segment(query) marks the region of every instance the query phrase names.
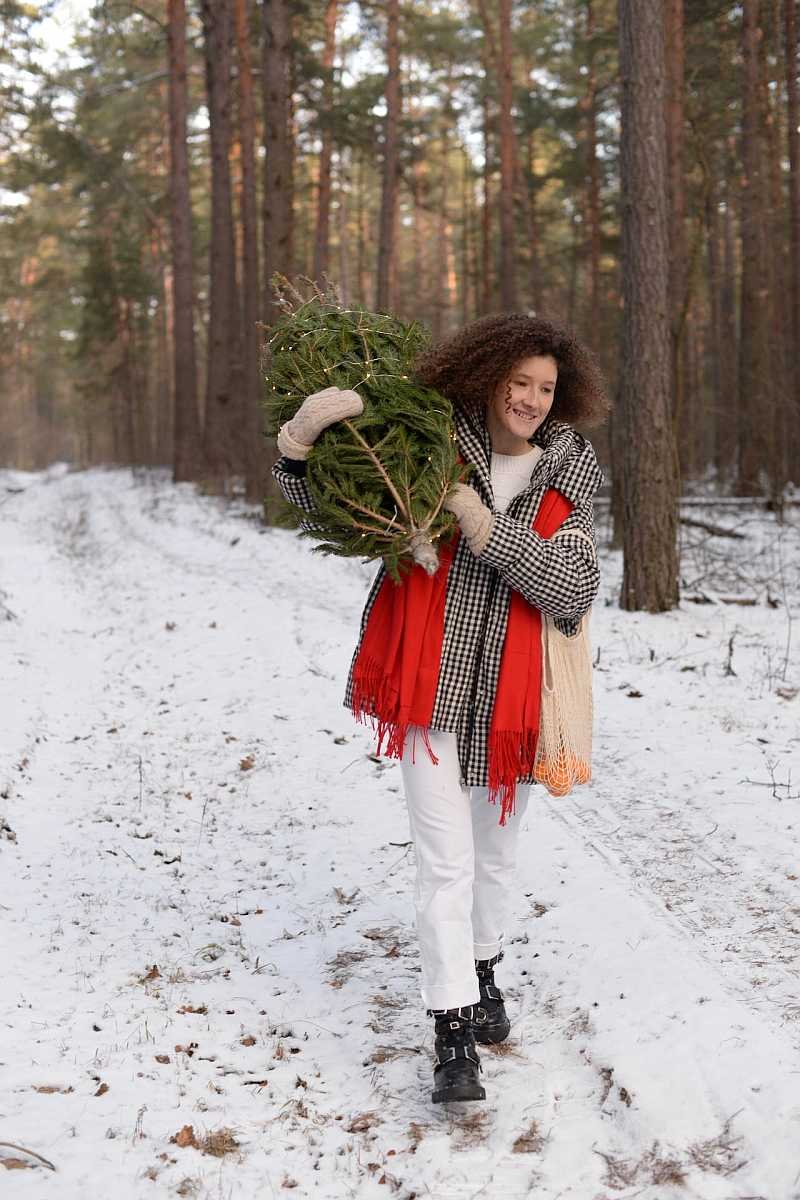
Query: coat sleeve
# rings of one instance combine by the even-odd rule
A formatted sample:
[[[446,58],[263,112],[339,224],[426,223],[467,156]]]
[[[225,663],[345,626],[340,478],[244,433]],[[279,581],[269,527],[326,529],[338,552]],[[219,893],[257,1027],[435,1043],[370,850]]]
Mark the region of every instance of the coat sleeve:
[[[586,500],[575,508],[552,538],[546,540],[526,525],[502,513],[495,513],[493,530],[479,559],[498,571],[509,586],[520,592],[528,602],[559,621],[562,631],[568,634],[576,632],[581,618],[590,608],[600,586],[592,501]]]
[[[305,461],[289,459],[283,455],[273,466],[272,473],[286,500],[307,512],[313,512],[315,507],[306,478],[306,465]]]

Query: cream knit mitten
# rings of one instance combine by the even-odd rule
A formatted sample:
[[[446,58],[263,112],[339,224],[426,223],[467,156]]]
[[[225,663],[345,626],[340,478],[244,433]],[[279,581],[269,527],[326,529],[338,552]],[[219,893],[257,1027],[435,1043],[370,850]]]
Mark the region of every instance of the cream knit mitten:
[[[448,495],[443,506],[455,515],[472,552],[477,556],[482,553],[490,538],[494,524],[494,517],[473,488],[465,484],[456,484]]]
[[[277,436],[277,445],[282,455],[295,460],[306,460],[315,441],[326,428],[339,420],[360,415],[364,407],[362,399],[356,391],[330,387],[306,397],[293,418],[282,426]]]

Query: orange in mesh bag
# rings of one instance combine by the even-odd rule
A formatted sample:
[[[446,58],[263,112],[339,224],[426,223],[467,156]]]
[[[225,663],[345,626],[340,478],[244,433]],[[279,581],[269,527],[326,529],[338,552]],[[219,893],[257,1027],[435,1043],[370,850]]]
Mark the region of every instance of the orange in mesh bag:
[[[589,782],[591,775],[592,717],[592,669],[588,629],[589,613],[582,620],[577,634],[570,638],[562,634],[549,616],[542,615],[542,683],[540,724],[533,775],[553,796],[567,795],[574,785]]]

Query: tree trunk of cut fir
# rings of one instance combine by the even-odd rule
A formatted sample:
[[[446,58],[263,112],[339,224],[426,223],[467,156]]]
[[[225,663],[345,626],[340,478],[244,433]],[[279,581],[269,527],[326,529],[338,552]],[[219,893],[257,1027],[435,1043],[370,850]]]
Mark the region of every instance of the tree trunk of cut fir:
[[[624,423],[623,482],[624,527],[623,536],[624,560],[621,605],[625,610],[665,611],[678,603],[678,562],[677,543],[678,487],[670,392],[670,332],[668,286],[668,245],[667,168],[664,119],[665,54],[661,0],[619,0],[621,108],[622,272],[624,312],[620,374],[621,416]]]
[[[331,193],[331,168],[333,144],[333,135],[329,120],[333,104],[333,68],[335,53],[338,0],[327,0],[324,19],[325,37],[322,58],[322,65],[324,72],[323,97],[323,110],[327,119],[322,131],[322,142],[319,160],[319,174],[313,270],[313,276],[321,285],[323,275],[329,271],[329,232]]]
[[[693,474],[693,429],[687,413],[685,328],[688,280],[687,262],[685,175],[683,126],[684,122],[684,25],[683,0],[667,0],[664,7],[666,70],[666,122],[669,189],[669,278],[668,282],[671,334],[671,391],[675,430],[682,476],[689,477]]]
[[[383,150],[381,204],[378,237],[376,308],[385,313],[390,307],[392,294],[395,290],[396,254],[395,236],[399,183],[399,124],[401,109],[399,45],[399,0],[387,0],[387,77],[385,91],[386,113]]]
[[[290,25],[289,0],[262,0],[262,74],[263,140],[264,154],[262,216],[263,260],[263,310],[265,323],[270,326],[280,313],[272,288],[271,279],[275,272],[288,276],[292,274],[291,247],[292,206],[290,129],[291,125],[290,96]]]
[[[594,15],[594,0],[586,0],[585,27],[587,54],[586,105],[586,187],[588,281],[587,302],[583,318],[583,328],[585,333],[595,329],[600,313],[600,205],[599,166],[597,152],[597,78],[594,47],[595,26]]]
[[[240,441],[241,417],[241,342],[240,309],[236,287],[235,246],[229,157],[231,146],[231,86],[232,0],[203,0],[202,7],[211,154],[211,219],[209,293],[208,356],[204,442],[206,460],[211,477],[219,481],[225,481],[244,470]]]
[[[263,495],[266,467],[262,444],[261,385],[259,354],[259,256],[257,214],[255,148],[256,125],[250,39],[248,0],[235,0],[235,18],[238,65],[239,137],[241,156],[241,215],[243,248],[242,261],[242,300],[243,396],[245,412],[242,429],[247,499],[256,503]]]
[[[769,371],[769,318],[768,263],[765,228],[767,206],[760,112],[760,46],[763,35],[759,22],[760,14],[759,0],[744,0],[742,43],[744,76],[743,81],[741,231],[741,333],[739,367],[740,396],[738,493],[744,496],[757,496],[763,493],[761,474],[767,469],[769,416],[764,403]]]
[[[787,448],[788,458],[794,469],[794,483],[800,482],[797,464],[800,459],[800,105],[798,101],[798,0],[784,0],[784,55],[788,117],[787,134],[789,161],[789,222],[790,236],[791,320],[790,361],[792,365],[789,396],[788,421],[790,432]]]
[[[174,413],[173,464],[174,479],[178,482],[196,479],[203,471],[201,434],[197,398],[197,375],[193,315],[193,274],[192,225],[186,132],[187,116],[185,0],[169,0],[168,7],[170,169],[170,201],[172,266]]]
[[[499,108],[500,154],[501,179],[500,184],[500,298],[501,308],[506,311],[514,311],[517,307],[516,265],[514,227],[514,195],[515,189],[514,152],[514,136],[512,110],[512,77],[511,10],[511,0],[498,0],[499,24],[500,28],[499,77],[500,104]]]

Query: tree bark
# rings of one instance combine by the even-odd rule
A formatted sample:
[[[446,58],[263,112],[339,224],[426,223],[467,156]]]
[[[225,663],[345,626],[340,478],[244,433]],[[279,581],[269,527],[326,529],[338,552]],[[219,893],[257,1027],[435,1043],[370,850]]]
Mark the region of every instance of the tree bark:
[[[329,270],[329,235],[331,192],[331,168],[333,144],[333,135],[329,120],[323,124],[321,152],[319,158],[319,176],[313,270],[313,278],[321,283],[323,275]],[[327,0],[324,19],[325,35],[322,64],[324,72],[323,99],[323,110],[328,119],[333,105],[333,68],[335,53],[338,0]]]
[[[587,240],[589,285],[587,291],[588,308],[584,310],[583,325],[587,333],[594,328],[600,313],[600,203],[599,168],[597,152],[597,78],[594,49],[595,23],[594,0],[586,0],[585,29],[587,51],[586,114],[587,223],[588,227]]]
[[[744,0],[742,38],[744,76],[743,82],[741,230],[741,331],[739,369],[739,454],[738,491],[743,496],[758,496],[763,492],[761,473],[767,468],[769,421],[772,414],[765,410],[764,395],[770,368],[768,349],[769,335],[768,257],[766,252],[765,217],[767,206],[763,156],[760,93],[760,50],[763,34],[760,24],[759,0]]]
[[[481,213],[481,241],[479,311],[483,315],[489,312],[492,294],[491,279],[491,179],[492,175],[491,162],[491,140],[488,92],[485,87],[482,99],[483,165],[482,177],[483,191]]]
[[[782,41],[780,0],[772,0],[771,9],[769,53],[761,53],[761,98],[766,166],[764,183],[768,201],[766,217],[769,303],[769,351],[770,370],[768,389],[771,426],[768,434],[769,454],[767,465],[771,501],[777,512],[783,512],[783,497],[788,477],[788,460],[786,452],[788,429],[787,402],[793,373],[790,356],[791,324],[791,263],[784,240],[786,231],[783,177],[783,141],[779,124],[783,108],[781,59]],[[775,78],[769,79],[766,67],[766,61],[775,65]]]
[[[264,278],[263,314],[265,323],[270,326],[280,313],[272,288],[272,277],[275,272],[291,276],[292,208],[290,128],[291,124],[290,97],[290,78],[291,32],[288,0],[262,0],[262,75],[264,160],[262,225]]]
[[[666,114],[669,197],[669,279],[668,283],[671,331],[671,392],[677,443],[682,476],[689,477],[694,474],[694,429],[686,398],[687,372],[687,355],[685,334],[688,280],[687,259],[684,137],[684,0],[667,0],[664,9],[666,63]]]
[[[666,611],[678,603],[678,560],[677,543],[678,487],[670,394],[670,334],[668,280],[668,188],[664,110],[665,58],[661,0],[619,0],[620,70],[622,88],[621,139],[623,335],[620,369],[622,418],[624,422],[623,487],[624,523],[623,540],[624,560],[621,605],[626,610]]]
[[[395,288],[396,266],[396,218],[399,186],[399,123],[401,108],[399,45],[399,0],[387,0],[387,78],[385,91],[386,111],[383,152],[381,205],[378,236],[378,248],[376,306],[379,311],[388,311]]]
[[[513,311],[517,309],[516,252],[514,230],[514,137],[512,107],[513,89],[511,31],[511,0],[498,0],[500,36],[499,74],[500,96],[499,115],[501,180],[500,185],[500,299],[502,310]]]
[[[738,364],[740,336],[737,320],[736,287],[736,257],[733,196],[733,189],[730,182],[733,172],[733,163],[729,163],[726,179],[725,208],[723,220],[723,274],[721,288],[721,310],[720,314],[722,343],[725,350],[721,362],[720,418],[723,424],[720,433],[721,450],[720,457],[726,464],[726,470],[730,479],[734,481],[738,470],[739,416],[740,405]]]
[[[235,15],[238,64],[239,132],[241,167],[242,277],[242,305],[243,327],[242,333],[245,416],[242,426],[247,498],[255,502],[263,496],[266,466],[262,443],[261,392],[258,321],[260,296],[255,150],[256,124],[250,40],[249,0],[235,0]]]
[[[368,291],[366,261],[366,246],[369,228],[369,214],[367,209],[366,172],[365,156],[363,152],[357,152],[356,199],[356,220],[357,238],[356,275],[357,301],[366,307],[368,300]]]
[[[228,481],[233,475],[244,473],[240,436],[242,366],[240,312],[236,283],[236,260],[229,156],[231,147],[231,82],[232,0],[202,0],[202,8],[211,153],[211,222],[209,292],[208,356],[205,431],[205,454],[211,476],[219,481]]]
[[[168,0],[169,107],[170,151],[170,206],[172,254],[173,351],[174,403],[173,472],[176,483],[195,479],[203,472],[201,431],[197,399],[197,372],[193,316],[193,268],[192,223],[187,144],[186,25],[185,0]]]
[[[790,360],[793,369],[790,378],[790,400],[788,417],[791,433],[788,446],[790,462],[795,466],[794,483],[800,482],[800,470],[796,467],[800,456],[800,324],[800,107],[798,100],[797,58],[798,54],[798,0],[784,0],[784,54],[788,116],[787,131],[789,162],[789,201],[791,304],[791,323]]]

